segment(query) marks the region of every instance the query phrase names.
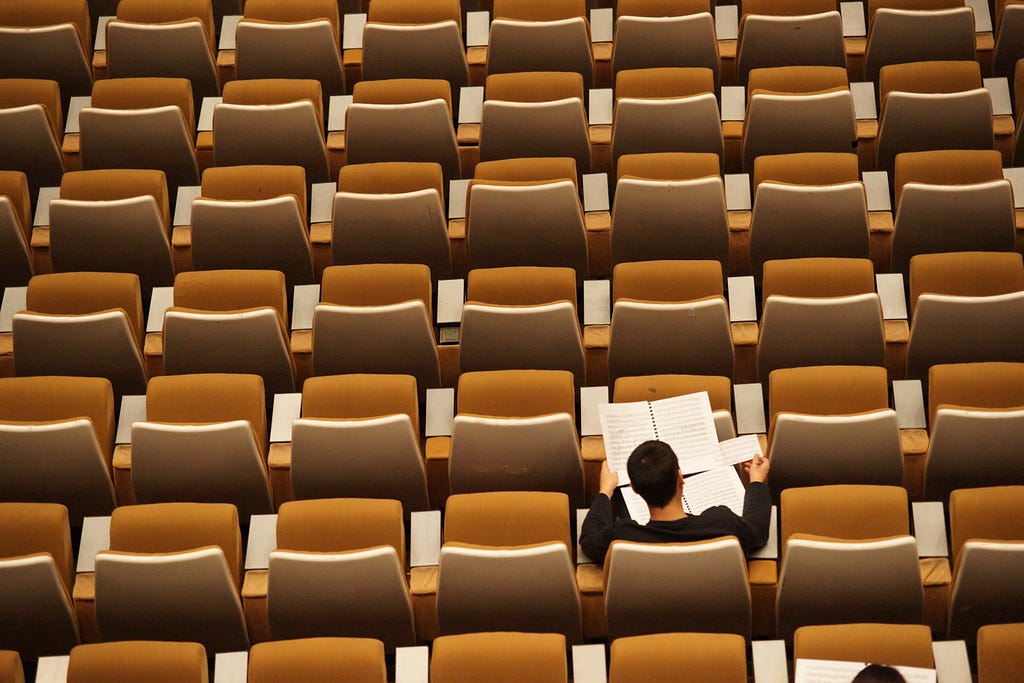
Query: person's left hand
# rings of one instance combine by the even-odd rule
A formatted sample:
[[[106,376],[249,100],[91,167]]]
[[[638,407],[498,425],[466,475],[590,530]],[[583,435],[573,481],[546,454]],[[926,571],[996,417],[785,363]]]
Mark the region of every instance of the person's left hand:
[[[619,477],[618,473],[613,471],[609,468],[607,460],[602,463],[599,482],[600,488],[600,492],[611,498],[618,486],[619,481]]]

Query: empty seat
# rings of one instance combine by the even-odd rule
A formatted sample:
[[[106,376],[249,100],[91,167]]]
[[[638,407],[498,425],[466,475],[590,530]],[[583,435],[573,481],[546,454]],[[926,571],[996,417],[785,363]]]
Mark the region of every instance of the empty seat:
[[[581,0],[560,0],[541,5],[523,0],[498,0],[494,4],[487,54],[487,75],[517,72],[552,71],[568,71],[580,73],[587,88],[592,87],[594,74],[594,59],[591,51],[589,23],[586,18],[586,3]]]
[[[146,680],[155,683],[204,683],[208,680],[207,653],[202,644],[191,642],[166,642],[144,640],[80,645],[73,649],[68,662],[67,683],[99,683],[115,680]]]
[[[955,558],[949,608],[949,633],[950,637],[975,640],[979,627],[988,624],[1018,622],[1024,618],[1024,593],[1016,579],[1024,566],[1024,517],[1021,513],[1024,489],[1020,486],[997,486],[986,488],[967,488],[954,491],[949,500],[951,555]]]
[[[100,81],[93,87],[91,105],[80,112],[80,144],[82,167],[87,170],[129,168],[162,170],[166,174],[169,194],[175,197],[179,186],[198,184],[199,178],[195,149],[194,102],[190,82],[183,78],[108,78]]]
[[[33,266],[29,249],[32,227],[32,212],[28,179],[25,173],[18,171],[0,171],[0,287],[26,286],[33,273]]]
[[[668,683],[672,681],[693,682],[715,680],[724,683],[742,683],[747,680],[747,668],[744,639],[737,634],[687,633],[662,633],[617,639],[612,643],[609,679],[610,683],[625,683],[629,681],[642,680],[652,683]]]
[[[15,314],[13,324],[15,367],[19,376],[36,375],[65,375],[106,378],[111,382],[116,397],[128,393],[144,393],[147,377],[142,358],[142,303],[138,276],[133,274],[76,272],[39,275],[30,280],[27,291],[26,310]]]
[[[267,433],[263,382],[258,375],[224,374],[155,376],[147,386],[146,420],[132,424],[131,478],[136,498],[140,503],[189,502],[233,503],[244,520],[253,514],[266,514],[273,511],[266,465]]]
[[[427,266],[416,264],[368,264],[330,267],[324,271],[321,300],[313,313],[313,368],[316,375],[359,373],[393,373],[414,375],[420,396],[425,396],[426,389],[440,387],[440,369],[432,322],[432,300],[430,274]]]
[[[973,13],[970,8],[957,3],[944,3],[948,9],[913,9],[901,7],[904,3],[872,0],[868,5],[869,21],[868,39],[865,54],[865,79],[877,83],[880,71],[887,65],[934,60],[975,60],[975,23]]]
[[[175,280],[173,306],[166,311],[163,330],[163,360],[167,374],[183,374],[216,372],[249,373],[261,376],[267,393],[287,393],[295,390],[294,370],[287,333],[287,303],[284,275],[278,271],[232,270],[213,270],[180,273]]]
[[[467,301],[462,310],[459,362],[462,372],[511,369],[560,370],[572,372],[576,385],[582,385],[585,379],[585,362],[576,306],[576,286],[578,275],[568,268],[519,267],[484,268],[471,271],[468,278]]]
[[[772,261],[765,263],[762,294],[764,302],[758,352],[758,376],[764,381],[774,369],[815,365],[864,365],[885,366],[885,341],[880,302],[874,290],[874,274],[871,262],[866,259],[807,258]]]
[[[0,78],[37,78],[58,81],[65,101],[72,96],[88,96],[92,83],[91,61],[92,51],[92,40],[89,10],[86,0],[43,0],[29,3],[7,2],[0,7],[0,51],[8,57],[0,67]]]
[[[362,81],[353,87],[353,102],[346,111],[345,139],[347,163],[356,164],[394,161],[435,162],[441,165],[446,185],[450,179],[462,177],[453,121],[451,88],[447,81],[436,79],[389,79],[378,81]]]
[[[0,453],[0,500],[60,503],[67,506],[70,519],[79,526],[84,516],[108,515],[116,503],[110,473],[114,435],[114,398],[110,381],[96,377],[40,377],[0,378]]]
[[[259,269],[276,270],[284,273],[287,287],[315,283],[310,246],[304,169],[297,166],[236,166],[207,169],[203,174],[203,194],[193,201],[191,215],[191,254],[194,267],[198,270],[237,269]]]
[[[612,56],[612,70],[614,74],[622,70],[665,67],[703,67],[713,69],[717,83],[720,64],[715,26],[708,1],[687,2],[683,0],[655,3],[638,0],[618,2]]]
[[[418,401],[415,378],[408,375],[351,374],[309,378],[303,386],[302,417],[295,421],[292,430],[291,473],[292,488],[297,499],[343,497],[389,498],[401,501],[405,515],[429,508],[424,460],[421,452]]]
[[[1015,623],[1011,624],[991,624],[983,626],[978,630],[977,645],[978,683],[1009,683],[1020,678],[1024,673],[1024,660],[1020,655],[1019,644],[1024,636],[1024,623]]]
[[[165,640],[201,643],[209,654],[247,649],[249,644],[239,593],[242,564],[242,551],[238,514],[232,504],[166,503],[120,507],[114,511],[110,526],[110,549],[97,553],[95,565],[95,612],[104,640]]]
[[[620,263],[614,268],[612,296],[613,307],[608,355],[610,381],[625,376],[660,374],[703,374],[733,377],[733,349],[727,307],[723,294],[721,263],[715,261],[649,261],[634,263]]]
[[[744,5],[739,27],[737,55],[737,75],[739,83],[746,83],[747,76],[752,69],[803,65],[846,67],[842,19],[833,2],[820,3],[813,13],[799,8],[778,12],[766,2],[758,6]]]
[[[611,228],[611,255],[613,266],[624,262],[665,259],[713,259],[721,262],[724,272],[728,270],[729,238],[724,186],[719,174],[719,158],[710,153],[650,153],[635,155],[625,155],[619,159]]]
[[[437,162],[381,162],[364,164],[348,164],[342,168],[334,201],[331,244],[334,265],[381,263],[421,263],[430,266],[432,280],[451,278],[452,272],[452,257],[448,240],[442,168]]]
[[[946,501],[951,491],[960,488],[1006,484],[1024,484],[1024,470],[1021,466],[1021,447],[1017,435],[1024,421],[1024,397],[1020,390],[1024,367],[1023,363],[987,362],[933,365],[929,372],[929,414],[931,427],[927,459],[925,464],[924,499]]]
[[[271,0],[257,0],[244,3],[244,15],[236,30],[236,71],[239,79],[311,79],[319,81],[324,97],[345,94],[345,84],[339,45],[340,21],[338,3],[334,0],[306,0],[302,2],[282,3]]]
[[[728,633],[749,637],[751,626],[751,597],[744,554],[737,539],[730,537],[690,543],[646,544],[618,541],[612,543],[605,561],[605,606],[609,639],[646,634],[685,631]]]
[[[562,635],[510,632],[490,632],[445,636],[434,640],[430,669],[430,678],[437,683],[454,683],[467,680],[487,680],[496,683],[513,683],[527,678],[538,683],[567,683],[568,675],[565,651],[567,641]]]
[[[141,288],[148,296],[153,286],[172,286],[174,277],[170,240],[171,222],[166,177],[163,171],[155,170],[98,169],[68,172],[62,177],[60,198],[50,202],[50,252],[56,272],[75,271],[125,272],[138,274]]]
[[[570,157],[536,157],[483,162],[477,166],[474,180],[470,183],[467,195],[466,235],[470,269],[498,268],[508,266],[539,266],[572,268],[579,283],[590,273],[583,210],[577,183],[577,166]]]
[[[63,655],[80,642],[78,626],[70,601],[70,588],[73,576],[72,547],[67,509],[63,505],[44,503],[0,503],[0,597],[4,606],[0,619],[0,648],[17,651],[28,662],[43,656]]]
[[[324,133],[323,91],[319,81],[308,79],[268,78],[232,81],[224,86],[223,102],[215,107],[213,124],[214,140],[214,158],[217,166],[230,166],[252,164],[299,165],[305,169],[307,184],[330,181]]]
[[[899,426],[895,411],[889,408],[886,370],[881,367],[851,366],[816,366],[773,370],[769,379],[769,454],[772,459],[771,489],[776,498],[788,487],[833,484],[869,484],[902,485],[903,461]]]
[[[1013,81],[1015,64],[1024,57],[1024,13],[1019,3],[1015,2],[996,3],[996,42],[993,55],[993,74],[999,77],[1006,77]]]
[[[405,543],[401,504],[393,500],[331,499],[289,502],[281,505],[277,528],[277,549],[270,554],[267,590],[267,610],[271,632],[276,639],[334,636],[373,638],[381,640],[388,651],[415,643],[412,609],[405,572]]]
[[[589,173],[591,166],[591,151],[586,113],[583,100],[585,79],[577,73],[561,72],[493,73],[487,77],[484,102],[480,123],[480,161],[532,157],[573,157],[579,174]]]
[[[1020,348],[1013,340],[1024,316],[1024,269],[1019,253],[956,252],[943,254],[919,254],[911,260],[910,291],[911,332],[907,350],[907,373],[910,378],[925,379],[929,368],[934,364],[989,361],[1024,361]]]
[[[107,73],[112,78],[155,76],[185,78],[192,84],[194,102],[200,103],[204,97],[215,97],[221,94],[214,53],[216,28],[211,0],[175,0],[171,2],[157,2],[153,0],[130,0],[117,5],[117,16],[106,25],[106,47]]]
[[[379,640],[364,638],[310,638],[260,643],[253,646],[249,653],[248,680],[252,683],[301,683],[314,680],[319,676],[359,683],[378,683],[387,679],[383,643]]]
[[[437,589],[437,612],[442,635],[473,633],[509,628],[536,633],[556,633],[572,644],[581,641],[581,611],[571,558],[567,500],[564,495],[521,490],[516,492],[497,492],[455,496],[448,499],[445,529],[445,543],[441,551]]]
[[[60,88],[55,80],[18,79],[0,79],[0,143],[5,151],[0,164],[3,169],[24,172],[27,177],[31,197],[35,197],[40,187],[59,185],[65,167],[61,149],[64,128]]]
[[[548,370],[505,370],[484,372],[465,372],[460,376],[457,412],[452,432],[449,478],[452,493],[531,490],[561,492],[568,496],[573,505],[583,504],[583,475],[576,429],[572,379],[567,372]]]

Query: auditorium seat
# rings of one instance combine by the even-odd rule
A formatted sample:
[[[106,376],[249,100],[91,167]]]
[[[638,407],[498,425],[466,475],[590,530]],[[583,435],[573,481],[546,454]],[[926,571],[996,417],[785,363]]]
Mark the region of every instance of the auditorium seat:
[[[454,496],[448,499],[444,537],[437,577],[437,614],[442,636],[463,633],[474,633],[506,628],[535,633],[556,633],[570,643],[577,644],[581,641],[581,613],[570,548],[569,503],[562,494],[520,490],[513,492],[496,492]]]
[[[721,264],[717,261],[648,261],[616,265],[613,276],[612,297],[613,305],[608,353],[609,378],[613,382],[620,377],[655,374],[700,374],[733,377],[733,350],[727,305],[723,295]]]
[[[83,169],[158,169],[166,173],[169,195],[176,196],[178,186],[198,184],[199,175],[195,149],[195,133],[194,102],[190,82],[183,78],[139,78],[100,79],[93,87],[91,105],[80,112],[80,139],[81,161]]]
[[[87,171],[74,171],[66,173],[61,180],[60,197],[50,202],[49,247],[54,269],[58,272],[77,271],[124,272],[138,274],[141,289],[148,300],[153,286],[172,286],[174,278],[170,241],[171,212],[165,173],[159,170],[129,169],[99,169]]]
[[[362,81],[353,87],[353,102],[346,111],[345,142],[347,163],[354,164],[403,161],[439,163],[442,167],[445,183],[462,175],[454,127],[451,88],[447,81],[439,79],[389,79],[377,81]]]
[[[728,272],[729,258],[729,236],[724,187],[719,170],[719,157],[709,153],[649,153],[623,156],[618,159],[616,188],[611,221],[611,257],[613,266],[625,262],[665,259],[682,260],[714,259],[721,263],[723,272]]]
[[[593,87],[595,66],[591,46],[590,30],[586,15],[587,4],[582,0],[558,0],[540,4],[527,0],[494,0],[487,55],[487,76],[495,74],[554,71],[580,73],[586,88]]]
[[[65,105],[71,96],[88,96],[93,83],[91,68],[92,40],[89,10],[86,0],[41,0],[30,2],[11,1],[0,4],[0,50],[6,57],[0,68],[0,78],[24,78],[53,80],[59,83]]]
[[[131,477],[136,501],[140,503],[190,502],[234,504],[243,522],[251,515],[272,513],[273,509],[266,464],[267,432],[263,381],[256,375],[228,374],[154,376],[147,387],[145,420],[132,424]]]
[[[865,54],[865,80],[878,83],[881,70],[888,65],[937,60],[975,60],[975,23],[973,11],[962,2],[939,1],[923,3],[918,7],[901,0],[870,0],[867,4],[868,16],[868,36]]]
[[[25,683],[24,672],[19,654],[12,650],[0,650],[0,680],[4,683]]]
[[[84,516],[108,515],[115,506],[114,490],[111,479],[111,463],[114,435],[115,403],[110,381],[96,377],[39,377],[0,378],[0,449],[4,454],[0,461],[0,500],[60,503],[67,506],[70,520],[79,527]]]
[[[574,506],[583,505],[583,475],[576,424],[572,382],[568,372],[559,370],[501,370],[463,373],[459,380],[457,412],[452,430],[448,468],[449,487],[453,494],[492,491],[556,491],[567,495]]]
[[[31,239],[32,225],[32,211],[29,186],[27,175],[21,171],[0,171],[0,287],[26,286],[33,273],[33,263],[29,247]]]
[[[790,66],[833,66],[846,68],[846,61],[842,19],[834,2],[827,0],[813,2],[787,3],[775,0],[748,2],[743,5],[738,31],[737,63],[737,80],[742,85],[746,85],[748,73],[753,69]]]
[[[991,624],[983,626],[978,630],[977,647],[977,683],[1010,683],[1024,676],[1024,659],[1021,655],[1019,645],[1024,635],[1024,623],[1013,623],[1009,624]]]
[[[647,544],[618,541],[612,543],[605,561],[605,607],[609,640],[636,635],[686,631],[730,633],[749,638],[751,633],[751,596],[744,553],[737,539],[729,537],[689,543]]]
[[[112,383],[115,396],[145,393],[146,375],[142,357],[142,303],[138,275],[123,273],[73,272],[34,276],[27,286],[26,310],[14,314],[13,335],[15,366],[18,376],[41,375],[66,375],[107,378]]]
[[[309,638],[255,644],[249,652],[248,683],[304,683],[326,679],[347,681],[351,683],[380,683],[387,680],[387,675],[383,643],[379,640],[366,638]]]
[[[589,173],[591,169],[591,152],[584,96],[586,81],[580,74],[568,71],[550,72],[531,71],[511,73],[492,73],[487,77],[480,123],[480,161],[536,157],[573,157],[579,174]]]
[[[421,447],[418,401],[415,378],[409,375],[349,374],[308,378],[303,388],[302,417],[294,422],[292,430],[291,461],[291,485],[297,499],[344,497],[388,498],[402,501],[405,518],[412,512],[429,509],[424,459]]]
[[[776,636],[789,641],[798,627],[810,625],[843,623],[876,622],[917,624],[922,622],[924,598],[916,539],[909,535],[908,501],[906,490],[895,486],[833,485],[787,489],[781,495],[780,516],[781,566],[778,579]]]
[[[208,683],[207,651],[201,644],[194,642],[175,642],[144,640],[128,641],[79,645],[72,650],[68,663],[67,683],[104,683],[116,680],[145,680],[154,683]]]
[[[431,281],[450,278],[452,274],[452,258],[445,217],[445,194],[441,165],[435,162],[379,162],[363,164],[347,164],[340,172],[333,210],[331,244],[334,265],[381,263],[420,263],[431,267]]]
[[[568,268],[519,266],[500,268],[482,268],[470,271],[467,288],[467,300],[462,312],[460,339],[460,367],[463,372],[512,369],[559,370],[572,372],[577,387],[585,382],[585,362],[576,304],[576,286],[578,275]]]
[[[164,503],[118,507],[113,513],[109,531],[110,547],[96,554],[94,575],[80,574],[76,582],[75,599],[79,616],[93,609],[103,640],[171,640],[201,643],[209,653],[247,650],[249,644],[239,593],[242,565],[242,551],[238,513],[232,504]]]
[[[748,680],[744,638],[736,634],[714,633],[683,633],[675,632],[620,638],[611,643],[609,683],[624,683],[641,680],[651,683],[696,683],[713,680],[723,683],[743,683]]]
[[[73,577],[72,546],[67,509],[63,505],[44,503],[6,503],[0,503],[0,599],[4,607],[0,615],[0,648],[17,651],[26,662],[32,662],[41,656],[65,655],[80,642],[78,623],[71,605],[70,588]]]
[[[66,165],[60,150],[64,132],[64,121],[60,90],[57,81],[49,80],[5,78],[0,81],[0,142],[5,152],[0,164],[5,170],[25,172],[29,185],[30,195],[34,201],[40,187],[58,186]]]
[[[527,679],[537,683],[567,683],[569,679],[566,658],[566,639],[559,634],[545,634],[510,632],[489,632],[446,636],[437,639],[434,643],[430,667],[430,680],[436,683],[456,683],[468,680],[486,680],[492,683],[514,683]]]
[[[440,374],[435,335],[432,323],[432,295],[429,269],[423,264],[385,264],[332,266],[324,271],[321,300],[314,311],[312,339],[313,368],[316,375],[330,375],[354,373],[393,373],[414,375],[421,400],[428,388],[440,387]]]
[[[299,2],[282,2],[278,0],[247,0],[244,4],[243,18],[238,24],[236,35],[236,71],[238,79],[310,79],[319,81],[324,97],[345,94],[346,90],[339,44],[340,25],[339,6],[337,0],[303,0]]]
[[[771,372],[769,379],[769,411],[768,454],[772,460],[771,489],[776,502],[784,489],[792,487],[834,484],[875,484],[901,486],[903,479],[903,459],[899,426],[895,411],[889,408],[887,375],[885,368],[864,366],[816,366],[778,369]]]
[[[963,488],[952,492],[949,501],[951,556],[955,558],[949,608],[949,637],[975,641],[979,627],[989,624],[1019,622],[1024,616],[1024,593],[1018,579],[1024,566],[1024,518],[1022,506],[1024,487],[1018,485],[981,488]]]
[[[315,280],[312,261],[306,200],[307,187],[304,169],[299,166],[233,166],[210,168],[203,173],[202,194],[192,202],[191,219],[191,257],[195,270],[241,269],[274,270],[283,272],[289,292],[296,285],[314,284]]]
[[[198,106],[204,97],[216,97],[221,93],[214,53],[216,28],[211,0],[175,0],[171,2],[148,0],[129,0],[118,4],[116,18],[108,23],[106,29],[106,60],[107,74],[112,78],[139,77],[168,77],[188,79],[192,85],[193,99]]]
[[[688,152],[713,153],[722,158],[724,150],[718,102],[715,96],[715,73],[710,68],[652,68],[620,71],[616,73],[614,114],[611,142],[612,170],[617,173],[617,161],[623,155],[656,152]]]
[[[231,166],[251,164],[298,165],[305,169],[307,183],[329,182],[329,175],[324,129],[322,90],[319,80],[269,78],[232,81],[224,85],[223,102],[215,107],[213,121],[213,150],[216,166]]]
[[[650,2],[646,0],[626,0],[618,2],[612,53],[612,73],[616,74],[623,70],[668,67],[701,67],[713,69],[716,83],[719,79],[720,63],[715,25],[710,3],[705,0],[664,0],[660,2]]]
[[[165,312],[162,344],[163,364],[167,374],[183,374],[220,372],[257,374],[262,377],[267,394],[292,392],[295,388],[294,370],[287,333],[288,311],[284,275],[278,271],[240,270],[213,270],[180,273],[175,280],[173,305]]]
[[[1024,374],[1024,363],[987,362],[933,365],[929,372],[929,403],[930,435],[925,471],[924,499],[945,502],[953,489],[1006,484],[1024,484],[1024,469],[1019,434],[1024,422],[1024,396],[1021,391]]]
[[[765,381],[771,372],[779,368],[819,365],[862,365],[885,366],[885,341],[880,302],[874,287],[874,274],[871,262],[865,259],[806,258],[772,261],[765,263],[763,283],[763,309],[758,352],[758,376]]]
[[[932,633],[926,625],[919,624],[851,623],[803,626],[797,629],[794,636],[794,659],[808,659],[883,663],[887,665],[931,669],[935,668],[932,645]]]
[[[1012,93],[1015,64],[1024,57],[1024,13],[1020,3],[1014,0],[1005,0],[996,4],[996,15],[995,20],[996,32],[992,66],[993,76],[1010,78]]]
[[[281,505],[277,526],[277,549],[271,552],[266,577],[266,607],[270,630],[275,640],[328,636],[376,638],[384,642],[385,649],[390,652],[397,646],[408,646],[416,643],[409,590],[405,573],[405,540],[401,504],[395,500],[330,499],[291,502]]]

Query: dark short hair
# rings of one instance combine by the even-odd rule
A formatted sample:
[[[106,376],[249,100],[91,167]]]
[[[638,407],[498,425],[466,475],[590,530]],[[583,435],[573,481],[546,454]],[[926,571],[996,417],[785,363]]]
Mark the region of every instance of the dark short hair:
[[[890,666],[872,663],[868,665],[857,674],[851,683],[905,683],[905,679],[899,671]]]
[[[676,496],[676,486],[679,469],[678,459],[672,448],[666,443],[656,440],[649,440],[636,447],[628,458],[627,471],[633,490],[644,499],[650,507],[660,508],[668,504]]]

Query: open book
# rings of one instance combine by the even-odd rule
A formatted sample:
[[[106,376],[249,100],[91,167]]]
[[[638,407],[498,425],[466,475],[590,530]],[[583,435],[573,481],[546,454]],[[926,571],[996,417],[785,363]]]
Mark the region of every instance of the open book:
[[[756,436],[749,435],[719,443],[707,391],[653,401],[602,404],[598,407],[608,465],[613,471],[620,472],[620,481],[626,481],[626,463],[633,450],[644,441],[655,439],[669,444],[679,458],[680,468],[685,475],[750,460],[761,451]]]
[[[745,490],[734,467],[727,466],[714,469],[698,474],[686,477],[684,481],[682,497],[684,511],[690,515],[698,515],[708,508],[718,505],[726,505],[738,515],[742,515]],[[631,518],[643,526],[650,520],[649,508],[644,500],[629,485],[620,489]]]

